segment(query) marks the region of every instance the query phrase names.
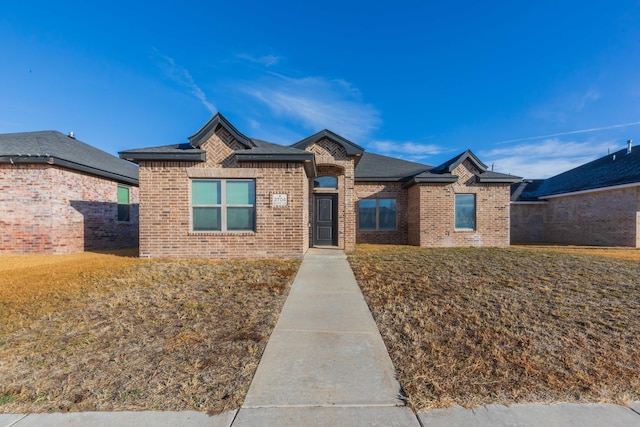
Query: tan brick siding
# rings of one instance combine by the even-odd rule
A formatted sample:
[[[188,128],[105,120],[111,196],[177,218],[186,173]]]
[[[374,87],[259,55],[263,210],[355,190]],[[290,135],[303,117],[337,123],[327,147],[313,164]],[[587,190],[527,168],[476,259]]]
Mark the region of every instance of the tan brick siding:
[[[431,247],[451,247],[482,246],[505,247],[509,245],[510,184],[478,183],[475,174],[478,172],[468,160],[456,168],[452,173],[459,177],[458,182],[451,184],[423,183],[415,185],[409,189],[408,202],[408,243],[412,245]],[[455,194],[476,194],[476,229],[472,231],[455,231]]]
[[[302,163],[237,163],[230,153],[237,143],[219,131],[202,146],[207,152],[208,161],[204,163],[176,162],[142,162],[140,166],[140,184],[141,188],[140,213],[141,224],[140,253],[142,257],[211,258],[301,257],[308,248],[308,179]],[[190,176],[225,179],[252,177],[256,183],[256,232],[191,232]],[[272,194],[287,194],[289,204],[285,207],[272,207]]]
[[[138,242],[138,187],[130,187],[131,211],[131,222],[117,222],[117,182],[50,165],[32,164],[0,164],[0,227],[2,231],[0,239],[0,253],[32,253],[57,254],[81,252],[85,250],[110,249],[136,246]]]
[[[343,147],[325,138],[307,148],[311,152],[315,155],[318,176],[334,176],[338,178],[338,187],[337,191],[325,190],[317,190],[313,188],[313,179],[309,184],[309,206],[313,207],[313,192],[332,192],[338,194],[338,248],[350,251],[355,248],[356,240],[356,214],[354,205],[356,200],[354,179],[355,175],[354,159],[348,156]],[[309,245],[313,244],[312,229],[309,238]],[[313,221],[312,215],[309,220]]]
[[[532,240],[530,235],[519,233],[514,235],[513,243],[547,243],[585,245],[619,246],[640,247],[640,186],[630,188],[593,192],[570,196],[550,198],[542,208],[531,205],[512,205],[511,210],[513,217],[512,231],[525,229],[529,223],[542,216],[543,226],[542,240]]]

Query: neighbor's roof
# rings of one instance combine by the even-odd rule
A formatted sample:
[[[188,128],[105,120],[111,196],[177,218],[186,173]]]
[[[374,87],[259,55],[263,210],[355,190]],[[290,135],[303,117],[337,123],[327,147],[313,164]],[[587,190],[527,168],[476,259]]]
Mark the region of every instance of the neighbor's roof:
[[[0,134],[0,163],[48,163],[138,186],[138,166],[116,157],[81,141],[56,131],[37,131],[31,132]]]
[[[623,149],[590,162],[560,174],[544,180],[534,180],[515,200],[512,193],[512,200],[516,201],[537,200],[550,196],[622,185],[640,183],[640,148],[635,148],[627,155],[627,149]],[[532,183],[533,187],[529,188]]]

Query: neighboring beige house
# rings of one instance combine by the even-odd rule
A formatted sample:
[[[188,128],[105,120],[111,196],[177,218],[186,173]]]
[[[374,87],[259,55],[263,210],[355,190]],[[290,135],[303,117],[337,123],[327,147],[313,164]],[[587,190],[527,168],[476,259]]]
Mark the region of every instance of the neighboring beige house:
[[[426,246],[509,246],[509,188],[519,177],[491,172],[472,152],[466,151],[442,165],[435,167],[365,152],[363,148],[328,130],[324,130],[289,146],[283,146],[247,137],[240,132],[220,114],[216,114],[187,143],[122,151],[120,157],[139,164],[140,194],[140,254],[144,257],[214,258],[302,256],[309,247],[333,247],[351,251],[357,243],[387,243]]]
[[[525,180],[512,186],[511,221],[511,243],[541,243],[640,247],[640,150],[634,150],[630,140],[626,148],[545,180]]]
[[[58,254],[80,252],[87,250],[112,249],[138,246],[138,172],[136,166],[57,131],[39,131],[19,133],[0,134],[0,254]]]

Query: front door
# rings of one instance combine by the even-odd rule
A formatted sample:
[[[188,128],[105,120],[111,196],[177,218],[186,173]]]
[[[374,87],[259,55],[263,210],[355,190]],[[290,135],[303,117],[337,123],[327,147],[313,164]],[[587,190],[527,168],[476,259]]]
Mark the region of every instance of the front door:
[[[338,217],[337,194],[314,194],[314,201],[313,228],[313,246],[337,246],[338,242],[338,223],[337,221]]]

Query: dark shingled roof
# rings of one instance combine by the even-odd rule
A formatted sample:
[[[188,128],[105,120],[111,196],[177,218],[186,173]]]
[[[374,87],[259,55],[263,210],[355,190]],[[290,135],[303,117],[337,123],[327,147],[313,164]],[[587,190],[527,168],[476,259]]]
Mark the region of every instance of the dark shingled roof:
[[[627,154],[627,149],[623,149],[550,178],[543,180],[533,180],[520,195],[515,194],[512,188],[512,201],[538,200],[550,196],[609,187],[627,184],[640,183],[640,149],[632,149],[631,153]]]
[[[189,138],[190,143],[129,150],[120,152],[120,157],[135,161],[166,160],[205,161],[205,153],[198,147],[220,128],[224,128],[246,148],[234,151],[239,162],[267,161],[280,162],[304,162],[309,173],[315,173],[314,154],[304,150],[320,140],[326,138],[343,147],[348,155],[355,157],[355,181],[390,181],[405,182],[405,185],[412,185],[419,182],[455,182],[458,178],[450,173],[460,164],[468,159],[474,163],[481,172],[478,177],[480,182],[495,183],[508,183],[519,181],[519,177],[487,171],[485,166],[472,152],[468,150],[437,167],[371,153],[366,153],[363,148],[344,138],[326,129],[288,146],[284,146],[257,139],[246,137],[228,122],[221,114],[217,114],[195,134]]]
[[[536,193],[544,181],[540,179],[536,180],[525,179],[521,182],[513,184],[511,187],[511,201],[534,201],[538,200]]]
[[[356,181],[382,181],[386,180],[397,181],[405,180],[432,168],[431,166],[381,155],[364,152],[360,161],[355,170],[355,177]]]
[[[138,167],[130,162],[123,160],[76,139],[65,135],[57,131],[36,131],[31,132],[0,134],[0,162],[7,163],[48,163],[138,186]]]

